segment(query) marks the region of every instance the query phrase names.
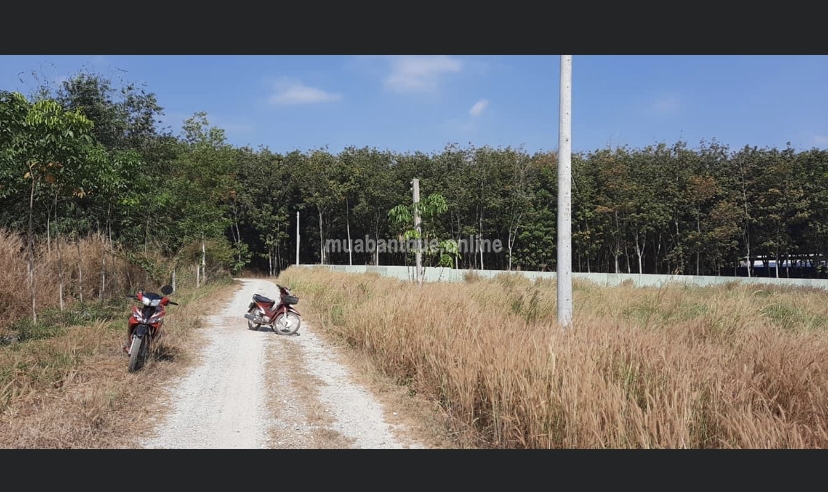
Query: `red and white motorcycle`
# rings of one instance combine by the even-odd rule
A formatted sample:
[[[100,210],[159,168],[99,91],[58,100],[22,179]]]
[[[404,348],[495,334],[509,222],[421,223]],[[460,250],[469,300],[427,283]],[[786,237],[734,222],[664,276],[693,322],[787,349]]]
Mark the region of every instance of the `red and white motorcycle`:
[[[133,295],[126,295],[126,297],[136,300],[141,303],[141,307],[133,306],[131,316],[128,321],[127,343],[124,347],[124,351],[129,355],[129,362],[128,369],[130,373],[136,371],[144,366],[152,350],[155,339],[161,336],[167,305],[178,305],[167,297],[173,290],[172,286],[166,285],[160,288],[162,295],[151,292],[139,291]]]
[[[277,285],[280,291],[280,297],[278,301],[255,293],[248,307],[248,312],[244,314],[250,330],[257,330],[263,325],[267,325],[276,333],[286,335],[292,335],[297,333],[301,324],[301,315],[293,306],[299,302],[299,298],[293,295],[288,287]]]

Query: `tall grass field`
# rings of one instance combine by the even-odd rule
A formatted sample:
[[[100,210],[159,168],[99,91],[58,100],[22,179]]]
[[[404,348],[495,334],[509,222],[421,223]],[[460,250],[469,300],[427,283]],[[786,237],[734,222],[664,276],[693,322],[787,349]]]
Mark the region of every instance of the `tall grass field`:
[[[369,358],[378,369],[415,393],[438,402],[449,425],[466,447],[493,448],[828,448],[828,307],[824,290],[733,284],[712,287],[666,286],[658,288],[608,287],[575,280],[572,328],[564,332],[557,325],[555,280],[532,280],[506,273],[488,281],[470,274],[463,283],[415,284],[372,274],[350,274],[315,267],[283,271],[278,282],[292,287],[319,325]]]
[[[447,428],[463,448],[828,448],[828,307],[824,290],[729,283],[721,286],[608,287],[575,280],[572,329],[564,331],[556,325],[556,282],[503,273],[491,280],[469,275],[464,282],[416,284],[371,274],[351,274],[320,268],[288,268],[276,280],[300,296],[303,316],[326,336],[343,341],[378,370],[414,394],[440,406]],[[122,296],[138,287],[158,288],[147,269],[124,257],[101,237],[38,245],[36,268],[37,322],[32,322],[25,245],[15,234],[0,235],[0,448],[101,448],[130,446],[131,422],[152,423],[149,402],[196,355],[198,331],[204,317],[236,288],[227,278],[197,286],[192,272],[181,271],[175,300],[182,304],[170,309],[168,334],[145,371],[136,376],[127,372],[125,355],[121,352],[130,302]],[[162,263],[151,258],[142,260],[148,265]]]

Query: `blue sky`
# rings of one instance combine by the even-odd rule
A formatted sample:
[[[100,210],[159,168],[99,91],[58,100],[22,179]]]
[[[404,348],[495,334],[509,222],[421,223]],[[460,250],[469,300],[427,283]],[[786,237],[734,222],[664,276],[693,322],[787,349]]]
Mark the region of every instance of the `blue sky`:
[[[165,55],[117,56],[104,55],[42,56],[0,55],[0,89],[32,92],[32,70],[56,82],[83,69],[146,84],[166,110],[165,122],[178,132],[182,120],[197,111],[206,111],[210,122],[225,129],[230,143],[255,147],[263,144],[276,153],[327,147],[336,152],[349,145],[401,151],[439,151],[449,143],[521,147],[531,152],[556,149],[558,140],[559,57],[555,55],[441,56],[305,55],[259,56]],[[601,56],[573,55],[572,147],[575,152],[622,145],[639,148],[660,142],[673,143],[682,138],[695,148],[701,139],[714,139],[734,147],[749,145],[783,147],[789,140],[796,149],[828,148],[828,56],[697,56],[683,55]]]

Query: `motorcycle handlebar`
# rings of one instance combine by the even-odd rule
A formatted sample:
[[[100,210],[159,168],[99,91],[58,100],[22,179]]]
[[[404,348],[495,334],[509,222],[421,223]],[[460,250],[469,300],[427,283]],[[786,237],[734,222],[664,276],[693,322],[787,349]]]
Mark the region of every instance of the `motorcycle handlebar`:
[[[137,299],[137,296],[128,294],[124,296],[127,298],[133,299]],[[177,303],[172,301],[168,301],[168,304],[173,305],[180,305]]]

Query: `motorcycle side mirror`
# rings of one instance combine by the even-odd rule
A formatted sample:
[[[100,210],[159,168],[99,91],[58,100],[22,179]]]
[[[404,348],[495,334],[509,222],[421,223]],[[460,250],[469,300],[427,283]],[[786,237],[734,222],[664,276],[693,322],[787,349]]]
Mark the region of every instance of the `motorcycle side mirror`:
[[[173,291],[173,287],[170,285],[164,285],[161,289],[162,294],[166,295],[164,296],[171,294]]]

